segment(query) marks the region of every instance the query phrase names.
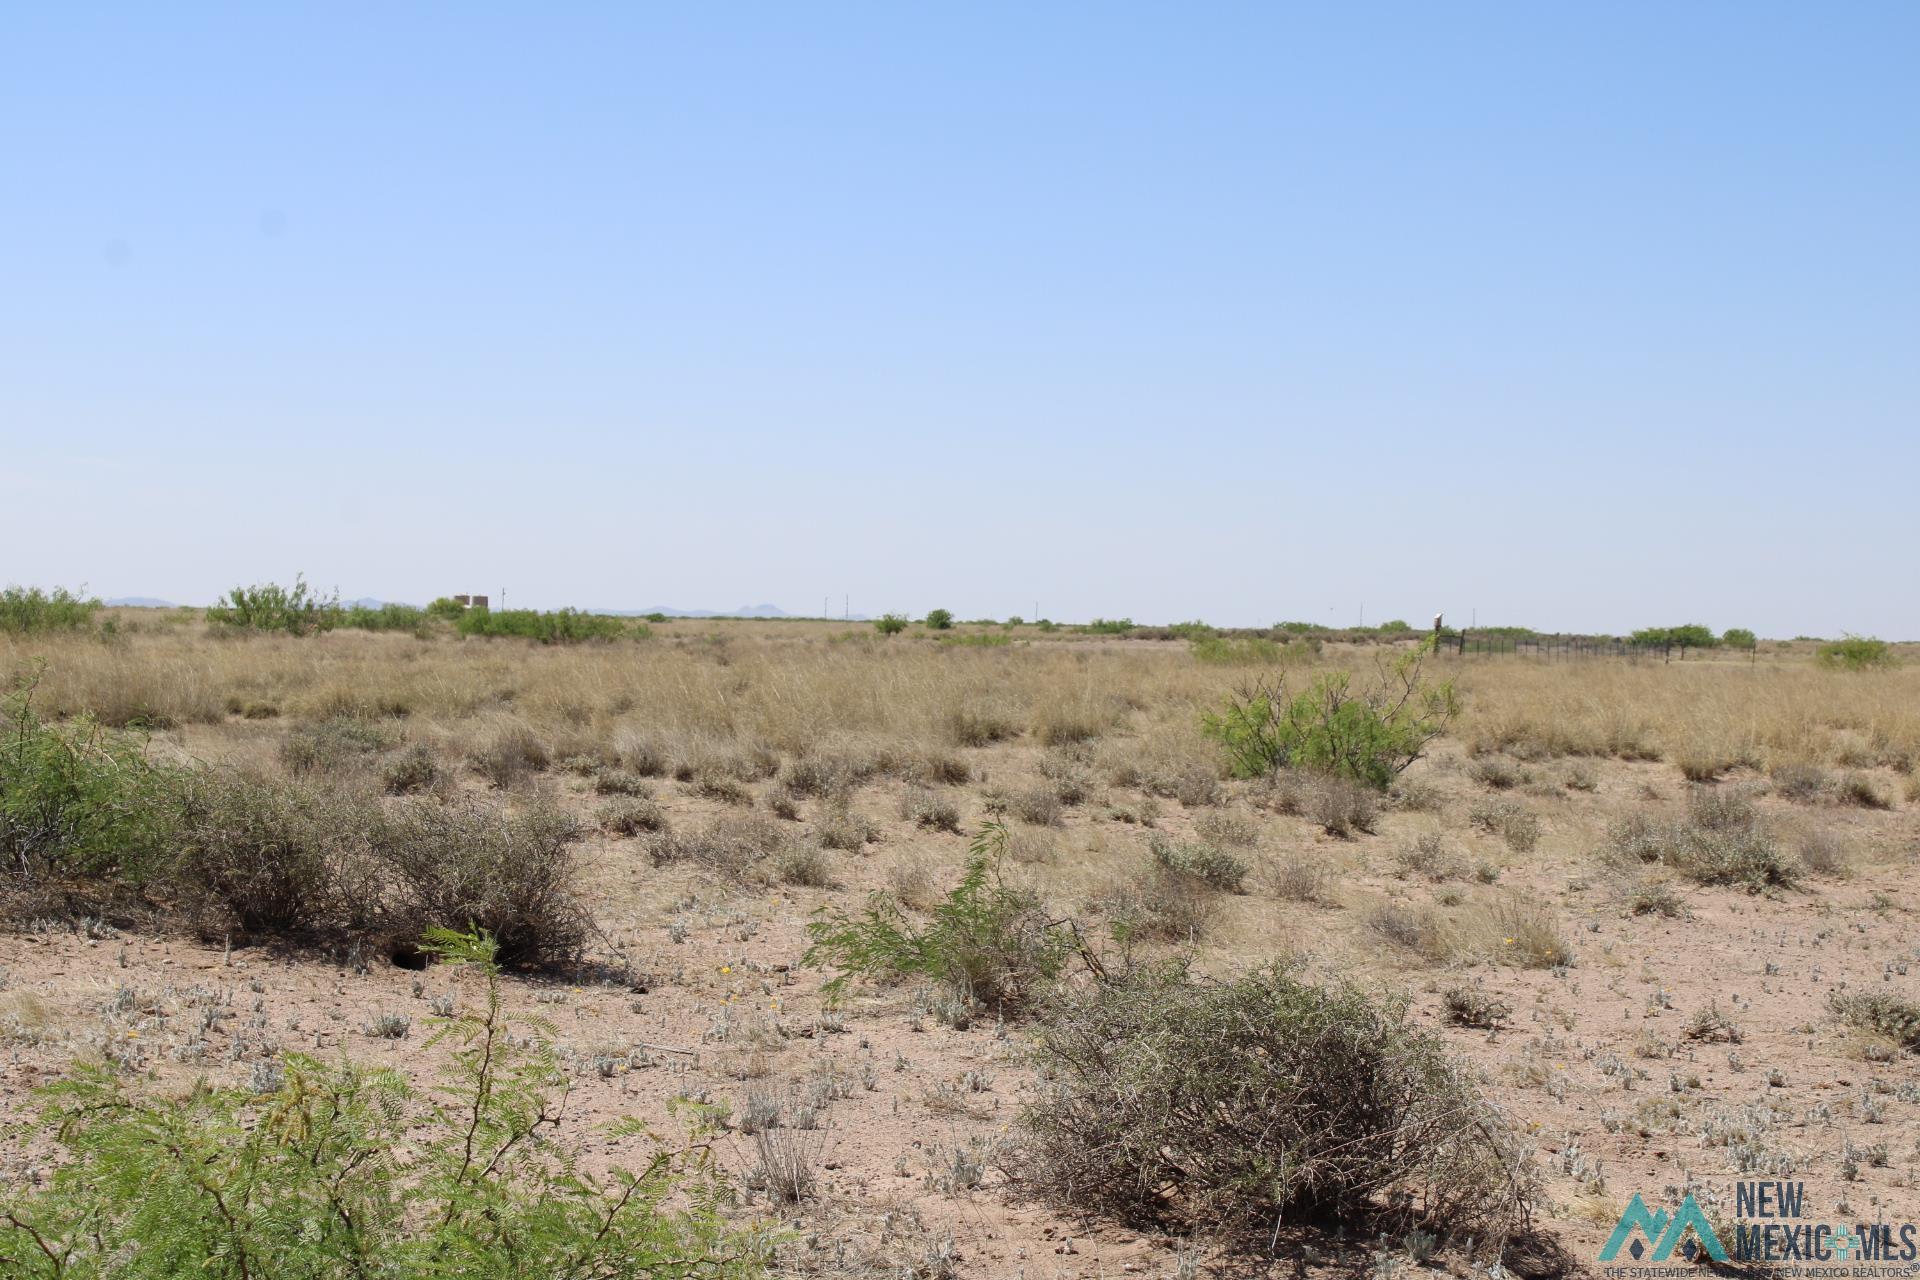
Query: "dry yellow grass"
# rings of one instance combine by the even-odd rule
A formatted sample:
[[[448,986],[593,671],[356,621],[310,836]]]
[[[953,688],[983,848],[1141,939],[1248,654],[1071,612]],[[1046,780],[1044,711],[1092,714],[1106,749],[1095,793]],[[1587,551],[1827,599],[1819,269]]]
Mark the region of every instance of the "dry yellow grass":
[[[857,624],[716,622],[667,624],[650,639],[557,649],[513,641],[338,632],[314,638],[220,637],[191,622],[152,624],[108,642],[81,636],[0,638],[0,668],[17,677],[45,664],[36,701],[53,715],[93,713],[109,724],[208,725],[245,717],[408,716],[449,740],[484,736],[508,717],[540,735],[555,758],[614,749],[622,738],[695,756],[968,746],[1022,734],[1045,746],[1123,737],[1146,741],[1130,751],[1190,759],[1196,718],[1249,671],[1197,663],[1183,643],[1043,637],[990,648],[947,646],[918,635],[884,641]],[[1867,675],[1829,671],[1789,652],[1756,662],[1700,660],[1668,665],[1601,659],[1554,664],[1516,658],[1436,662],[1434,670],[1457,677],[1466,700],[1457,735],[1472,749],[1538,758],[1575,755],[1670,760],[1698,778],[1741,765],[1769,769],[1792,763],[1908,771],[1920,755],[1920,666]],[[1382,651],[1328,646],[1313,665],[1292,668],[1289,679],[1302,684],[1318,669],[1369,667]]]

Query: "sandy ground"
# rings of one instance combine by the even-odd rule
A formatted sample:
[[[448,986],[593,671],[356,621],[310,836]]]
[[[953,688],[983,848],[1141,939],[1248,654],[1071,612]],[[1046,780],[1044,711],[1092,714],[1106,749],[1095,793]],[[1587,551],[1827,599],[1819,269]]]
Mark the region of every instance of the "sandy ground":
[[[1756,801],[1784,831],[1822,830],[1845,848],[1851,872],[1768,895],[1679,885],[1684,915],[1631,915],[1619,873],[1594,856],[1607,825],[1627,810],[1676,805],[1687,787],[1670,764],[1585,762],[1591,791],[1563,785],[1571,761],[1531,764],[1532,788],[1512,793],[1543,821],[1539,847],[1521,855],[1461,819],[1487,793],[1451,745],[1414,771],[1432,807],[1386,813],[1375,834],[1336,840],[1308,821],[1232,803],[1258,830],[1248,894],[1231,898],[1197,962],[1214,973],[1294,952],[1319,973],[1352,975],[1410,996],[1419,1017],[1483,1072],[1488,1090],[1532,1139],[1549,1184],[1546,1226],[1588,1268],[1628,1198],[1688,1189],[1717,1206],[1740,1176],[1804,1180],[1816,1217],[1852,1221],[1920,1220],[1920,1084],[1912,1056],[1876,1051],[1829,1014],[1831,993],[1883,989],[1920,999],[1920,944],[1911,910],[1917,812]],[[667,1104],[678,1095],[731,1104],[737,1123],[755,1092],[776,1095],[790,1123],[810,1112],[815,1128],[786,1130],[818,1163],[818,1194],[785,1210],[748,1190],[741,1211],[792,1223],[786,1266],[794,1274],[1057,1278],[1118,1275],[1289,1274],[1371,1268],[1374,1241],[1291,1240],[1288,1258],[1248,1269],[1163,1234],[1077,1219],[1024,1198],[998,1158],[1032,1082],[1020,1029],[986,1017],[957,1030],[928,1015],[924,992],[863,989],[837,1012],[821,1001],[823,974],[800,966],[810,913],[884,887],[895,864],[923,862],[944,886],[958,877],[967,839],[911,827],[897,816],[897,783],[874,783],[856,802],[882,833],[864,854],[831,853],[836,889],[719,883],[683,866],[654,869],[637,840],[592,839],[589,877],[605,937],[597,956],[628,976],[507,981],[513,1008],[551,1018],[573,1086],[569,1114],[593,1161],[638,1160],[645,1143],[601,1134],[613,1120],[638,1116],[673,1135]],[[392,1065],[424,1080],[438,1055],[425,1049],[434,997],[472,998],[470,978],[396,968],[380,957],[293,953],[46,923],[0,936],[0,1115],[23,1118],[33,1092],[81,1056],[112,1055],[168,1089],[200,1077],[244,1086],[258,1063],[289,1049]],[[1363,922],[1381,898],[1432,908],[1441,920],[1480,918],[1496,904],[1544,905],[1575,953],[1570,968],[1506,964],[1497,950],[1431,960],[1390,946]],[[1052,859],[1020,870],[1071,907],[1139,855],[1146,833],[1108,816],[1111,795],[1066,810]],[[1441,831],[1459,853],[1461,873],[1440,881],[1401,868],[1399,852],[1423,831]],[[1272,892],[1273,868],[1305,856],[1332,871],[1328,901],[1310,906]],[[1441,992],[1472,986],[1511,1010],[1494,1031],[1445,1024]],[[664,781],[654,791],[676,826],[692,825],[723,807]],[[1024,773],[1020,747],[970,752],[990,780]],[[725,1164],[748,1184],[755,1162],[753,1139],[736,1131],[720,1141]],[[7,1143],[5,1176],[34,1177],[47,1153]],[[1157,826],[1184,837],[1204,811],[1163,802]],[[1695,1016],[1709,1007],[1726,1016],[1719,1038],[1688,1038]],[[594,802],[577,780],[551,774],[546,782],[586,812]],[[951,790],[969,825],[981,816],[977,784]],[[368,1034],[383,1013],[411,1019],[404,1038]]]

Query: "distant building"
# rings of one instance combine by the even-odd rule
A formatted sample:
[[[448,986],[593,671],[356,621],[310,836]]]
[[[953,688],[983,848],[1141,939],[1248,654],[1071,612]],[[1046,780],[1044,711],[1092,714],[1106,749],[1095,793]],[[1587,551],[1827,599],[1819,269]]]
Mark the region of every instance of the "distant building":
[[[451,598],[454,602],[464,607],[473,608],[489,608],[489,596],[483,595],[455,594]]]

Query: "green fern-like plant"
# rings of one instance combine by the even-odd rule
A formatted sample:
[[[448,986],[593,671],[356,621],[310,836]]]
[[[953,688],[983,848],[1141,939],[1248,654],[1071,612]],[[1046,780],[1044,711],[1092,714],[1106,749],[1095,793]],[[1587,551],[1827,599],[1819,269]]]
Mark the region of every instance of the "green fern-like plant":
[[[48,1090],[41,1123],[71,1157],[46,1185],[0,1201],[0,1275],[70,1279],[156,1280],[187,1275],[225,1280],[426,1280],[430,1277],[630,1277],[651,1280],[736,1280],[763,1274],[764,1241],[727,1228],[719,1215],[722,1192],[702,1131],[679,1149],[657,1148],[643,1168],[591,1176],[559,1135],[565,1087],[543,1021],[508,1015],[501,1000],[494,940],[482,933],[435,930],[423,948],[446,963],[477,966],[485,977],[483,1006],[443,1020],[433,1040],[453,1044],[452,1064],[439,1087],[423,1099],[394,1071],[289,1055],[279,1087],[264,1095],[197,1085],[183,1097],[142,1097],[108,1067],[89,1067]]]
[[[829,996],[839,996],[853,977],[896,979],[917,976],[941,983],[963,998],[1009,1009],[1021,1007],[1058,976],[1080,944],[1069,922],[1050,920],[1033,892],[1006,884],[999,871],[1010,838],[1003,823],[987,823],[972,843],[964,877],[942,902],[933,907],[925,924],[915,923],[890,896],[875,892],[860,915],[826,909],[806,928],[811,942],[802,963],[839,970],[823,987]]]

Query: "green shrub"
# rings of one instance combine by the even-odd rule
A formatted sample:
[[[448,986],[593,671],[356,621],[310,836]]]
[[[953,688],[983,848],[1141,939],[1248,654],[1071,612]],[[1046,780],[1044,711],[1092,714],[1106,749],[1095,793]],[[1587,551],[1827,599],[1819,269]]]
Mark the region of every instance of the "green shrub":
[[[84,630],[92,625],[93,616],[103,606],[97,598],[83,597],[61,587],[48,592],[41,589],[11,586],[0,592],[0,632],[18,634]]]
[[[1920,1006],[1891,993],[1879,992],[1862,992],[1849,994],[1834,993],[1829,996],[1830,1005],[1838,1016],[1849,1024],[1885,1037],[1912,1051],[1920,1052]]]
[[[1229,698],[1220,713],[1203,715],[1202,731],[1225,749],[1232,775],[1243,778],[1270,776],[1288,765],[1328,773],[1383,790],[1441,734],[1458,713],[1458,701],[1451,680],[1433,686],[1422,679],[1422,664],[1431,642],[1389,664],[1370,688],[1357,692],[1346,672],[1322,675],[1298,696],[1288,696],[1284,679],[1261,680]]]
[[[1687,648],[1712,648],[1720,642],[1709,627],[1699,624],[1685,624],[1679,626],[1647,628],[1634,631],[1629,637],[1629,642],[1637,645],[1679,647],[1683,650]]]
[[[1057,978],[1076,948],[1077,938],[1069,926],[1049,919],[1033,892],[1006,884],[999,872],[1010,838],[1004,825],[989,823],[973,842],[963,880],[932,911],[924,927],[911,921],[892,897],[875,892],[858,918],[838,909],[822,909],[806,930],[811,943],[802,963],[838,970],[823,988],[831,996],[839,995],[854,976],[887,981],[916,976],[940,982],[961,998],[1012,1011],[1024,1007]]]
[[[1004,634],[978,633],[967,633],[941,636],[939,642],[942,646],[992,648],[1005,647],[1011,645],[1011,637]]]
[[[335,625],[341,628],[379,632],[398,631],[418,634],[424,631],[430,615],[427,610],[405,604],[385,603],[373,608],[356,604],[343,607],[338,616]]]
[[[1189,641],[1189,649],[1196,661],[1211,665],[1269,665],[1281,663],[1296,655],[1296,651],[1289,645],[1261,637],[1233,638],[1213,634],[1192,636]],[[1297,651],[1299,656],[1306,656],[1303,648]]]
[[[1728,648],[1751,651],[1757,647],[1757,636],[1750,628],[1727,628],[1722,634],[1719,643]]]
[[[1748,799],[1704,787],[1691,798],[1685,816],[1674,821],[1635,813],[1614,826],[1609,834],[1609,850],[1620,861],[1662,864],[1699,883],[1738,886],[1757,893],[1770,888],[1795,886],[1804,872],[1799,862],[1780,848],[1772,832]]]
[[[1861,671],[1889,668],[1895,664],[1896,660],[1889,643],[1878,639],[1848,635],[1842,640],[1824,643],[1817,650],[1816,659],[1819,664],[1832,670]]]
[[[1264,1232],[1275,1222],[1319,1221],[1373,1231],[1421,1228],[1449,1239],[1474,1240],[1482,1256],[1496,1256],[1526,1224],[1539,1187],[1521,1143],[1434,1037],[1410,1022],[1404,1002],[1376,1000],[1354,986],[1311,986],[1284,966],[1261,969],[1226,983],[1194,979],[1177,965],[1137,970],[1125,978],[1059,994],[1037,1032],[1035,1058],[1045,1085],[1021,1117],[1028,1142],[1020,1164],[1024,1178],[1043,1195],[1078,1212],[1097,1211],[1140,1226]]]
[[[329,630],[338,624],[340,607],[336,596],[323,597],[311,591],[301,576],[297,576],[292,589],[272,583],[236,587],[205,613],[209,623],[237,630],[260,632],[283,632],[294,635],[310,635]]]
[[[268,1277],[409,1280],[455,1275],[741,1280],[760,1274],[761,1248],[722,1223],[719,1181],[701,1143],[681,1153],[657,1147],[639,1172],[588,1173],[562,1119],[548,1025],[506,1014],[499,990],[496,947],[485,935],[438,933],[426,945],[444,961],[480,968],[486,984],[483,1005],[440,1021],[432,1040],[454,1049],[438,1090],[420,1097],[398,1072],[288,1054],[278,1087],[267,1094],[198,1086],[180,1095],[136,1090],[107,1067],[90,1066],[44,1092],[38,1128],[67,1152],[50,1179],[0,1196],[0,1260],[9,1276],[83,1280],[264,1279]]]
[[[1135,625],[1130,618],[1112,619],[1094,618],[1081,629],[1086,633],[1091,634],[1120,635],[1132,631]]]
[[[512,637],[532,640],[544,645],[571,644],[594,640],[608,640],[627,634],[643,639],[650,632],[643,626],[629,628],[621,618],[582,612],[569,608],[551,612],[528,610],[491,610],[483,605],[463,610],[456,623],[459,634],[468,637]]]
[[[435,599],[426,607],[425,612],[429,617],[445,621],[456,622],[467,612],[468,606],[450,597],[440,597]]]
[[[1244,881],[1249,869],[1246,862],[1212,845],[1203,843],[1177,844],[1156,833],[1149,840],[1149,850],[1156,864],[1170,873],[1192,877],[1217,890],[1232,893],[1244,892]]]
[[[942,631],[951,629],[954,623],[954,617],[950,610],[937,607],[927,613],[923,622],[928,629]]]
[[[873,622],[874,627],[881,635],[890,636],[904,632],[909,624],[909,620],[903,615],[887,612]]]
[[[168,849],[177,821],[172,788],[178,770],[149,759],[142,738],[106,730],[84,718],[60,727],[41,721],[32,704],[34,686],[29,680],[0,700],[0,855],[8,872],[21,882],[38,883],[50,877],[75,875],[145,880]]]

